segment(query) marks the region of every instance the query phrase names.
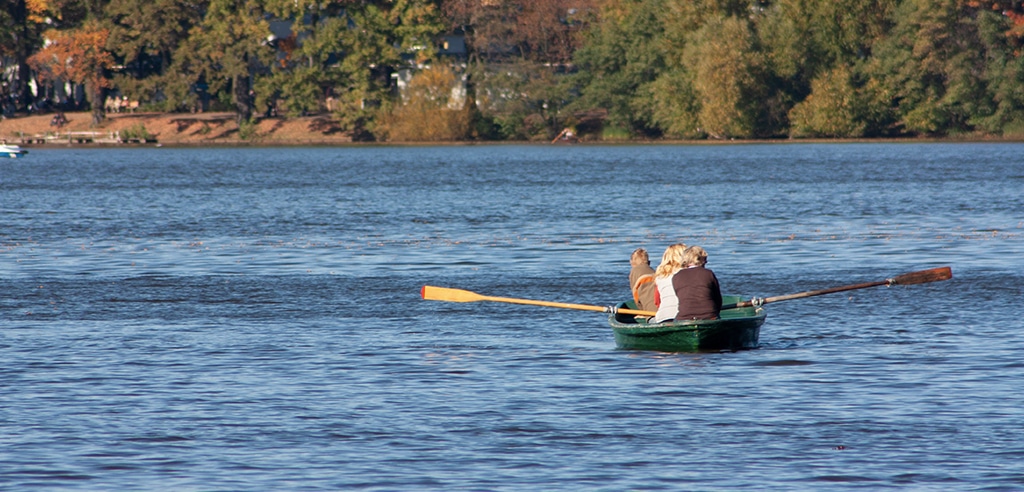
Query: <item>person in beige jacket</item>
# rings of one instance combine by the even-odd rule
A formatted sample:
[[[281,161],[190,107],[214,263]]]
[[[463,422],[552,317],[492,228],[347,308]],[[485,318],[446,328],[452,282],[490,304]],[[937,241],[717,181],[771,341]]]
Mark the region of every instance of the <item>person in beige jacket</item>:
[[[653,312],[657,310],[657,306],[655,303],[655,294],[654,271],[651,267],[648,252],[642,247],[633,251],[630,260],[631,269],[629,275],[629,280],[633,297],[638,309]]]

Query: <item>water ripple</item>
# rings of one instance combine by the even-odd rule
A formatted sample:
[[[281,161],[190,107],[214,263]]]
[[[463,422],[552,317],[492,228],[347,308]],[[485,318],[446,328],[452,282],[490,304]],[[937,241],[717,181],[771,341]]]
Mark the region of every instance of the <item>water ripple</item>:
[[[1017,437],[1024,411],[1018,301],[1024,293],[1024,174],[1019,163],[1021,144],[913,144],[816,145],[387,147],[263,149],[40,149],[0,175],[0,399],[0,489],[171,490],[624,490],[1017,489],[1024,483],[1024,446]],[[419,299],[422,284],[446,286],[499,296],[605,306],[627,298],[628,254],[641,245],[656,255],[673,241],[704,245],[725,291],[763,297],[879,280],[903,273],[950,264],[955,277],[947,282],[866,289],[770,304],[758,349],[733,353],[681,354],[616,350],[603,314],[498,303],[437,303]]]

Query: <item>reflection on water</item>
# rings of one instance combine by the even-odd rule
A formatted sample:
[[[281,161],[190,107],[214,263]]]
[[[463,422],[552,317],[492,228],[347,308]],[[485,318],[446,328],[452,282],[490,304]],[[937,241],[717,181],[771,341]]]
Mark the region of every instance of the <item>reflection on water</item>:
[[[843,487],[1012,488],[1022,485],[1024,449],[1017,440],[1022,413],[1018,299],[1024,294],[1024,170],[1020,144],[785,144],[744,145],[379,147],[236,149],[40,149],[0,172],[0,432],[7,438],[0,456],[0,489],[371,489],[578,490],[766,488],[792,490]],[[673,241],[703,245],[726,292],[765,297],[871,281],[938,266],[952,265],[954,278],[948,282],[867,289],[770,304],[758,350],[715,355],[617,351],[602,314],[499,303],[442,303],[419,300],[422,284],[462,288],[489,295],[607,306],[627,297],[628,253],[643,245],[656,257]]]

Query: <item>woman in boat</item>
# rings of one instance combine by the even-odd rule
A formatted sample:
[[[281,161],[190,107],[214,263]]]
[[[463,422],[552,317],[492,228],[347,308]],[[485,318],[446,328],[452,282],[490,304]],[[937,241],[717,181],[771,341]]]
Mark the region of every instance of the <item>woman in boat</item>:
[[[683,268],[683,253],[687,248],[685,244],[677,243],[669,246],[663,254],[661,263],[655,271],[655,277],[654,281],[656,286],[655,299],[658,308],[652,322],[658,323],[672,320],[678,312],[678,302],[672,280],[674,275]]]
[[[678,311],[674,316],[675,320],[706,319],[718,319],[722,304],[722,298],[718,281],[714,273],[705,267],[707,260],[707,253],[701,246],[691,246],[684,251],[682,261],[685,266],[673,275],[671,283],[678,303]]]
[[[630,260],[631,270],[629,274],[629,279],[634,301],[640,310],[649,311],[654,311],[658,308],[655,302],[655,294],[654,271],[651,267],[648,253],[646,249],[641,247],[633,251]]]

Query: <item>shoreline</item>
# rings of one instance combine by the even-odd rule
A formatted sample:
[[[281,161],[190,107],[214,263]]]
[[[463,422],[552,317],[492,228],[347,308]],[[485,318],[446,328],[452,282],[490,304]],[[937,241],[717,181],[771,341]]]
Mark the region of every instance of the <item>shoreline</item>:
[[[277,117],[260,119],[253,127],[250,138],[242,138],[234,114],[230,112],[191,113],[157,113],[153,112],[111,113],[98,125],[93,125],[91,112],[64,113],[67,123],[58,128],[50,123],[56,113],[41,114],[4,118],[0,123],[0,139],[30,148],[89,146],[93,147],[135,145],[185,146],[280,145],[333,145],[353,143],[351,135],[343,130],[327,115],[292,118]]]
[[[543,140],[531,141],[379,142],[354,141],[350,133],[341,129],[329,114],[292,118],[281,117],[263,118],[254,125],[250,138],[242,138],[233,112],[188,113],[160,113],[154,112],[110,113],[100,125],[91,125],[91,112],[65,113],[67,123],[59,129],[50,123],[56,112],[0,119],[0,141],[32,148],[83,147],[111,147],[153,145],[162,147],[297,146],[372,146],[377,145],[400,146],[432,145],[439,146],[527,144],[544,145],[567,145]],[[715,145],[821,143],[1011,143],[1024,141],[1023,136],[1005,137],[967,135],[955,137],[860,138],[852,139],[828,138],[801,139],[787,138],[719,140],[685,140],[669,139],[647,140],[587,140],[568,145]],[[152,139],[124,138],[141,133]],[[80,142],[75,137],[90,134],[96,139],[84,136]]]

